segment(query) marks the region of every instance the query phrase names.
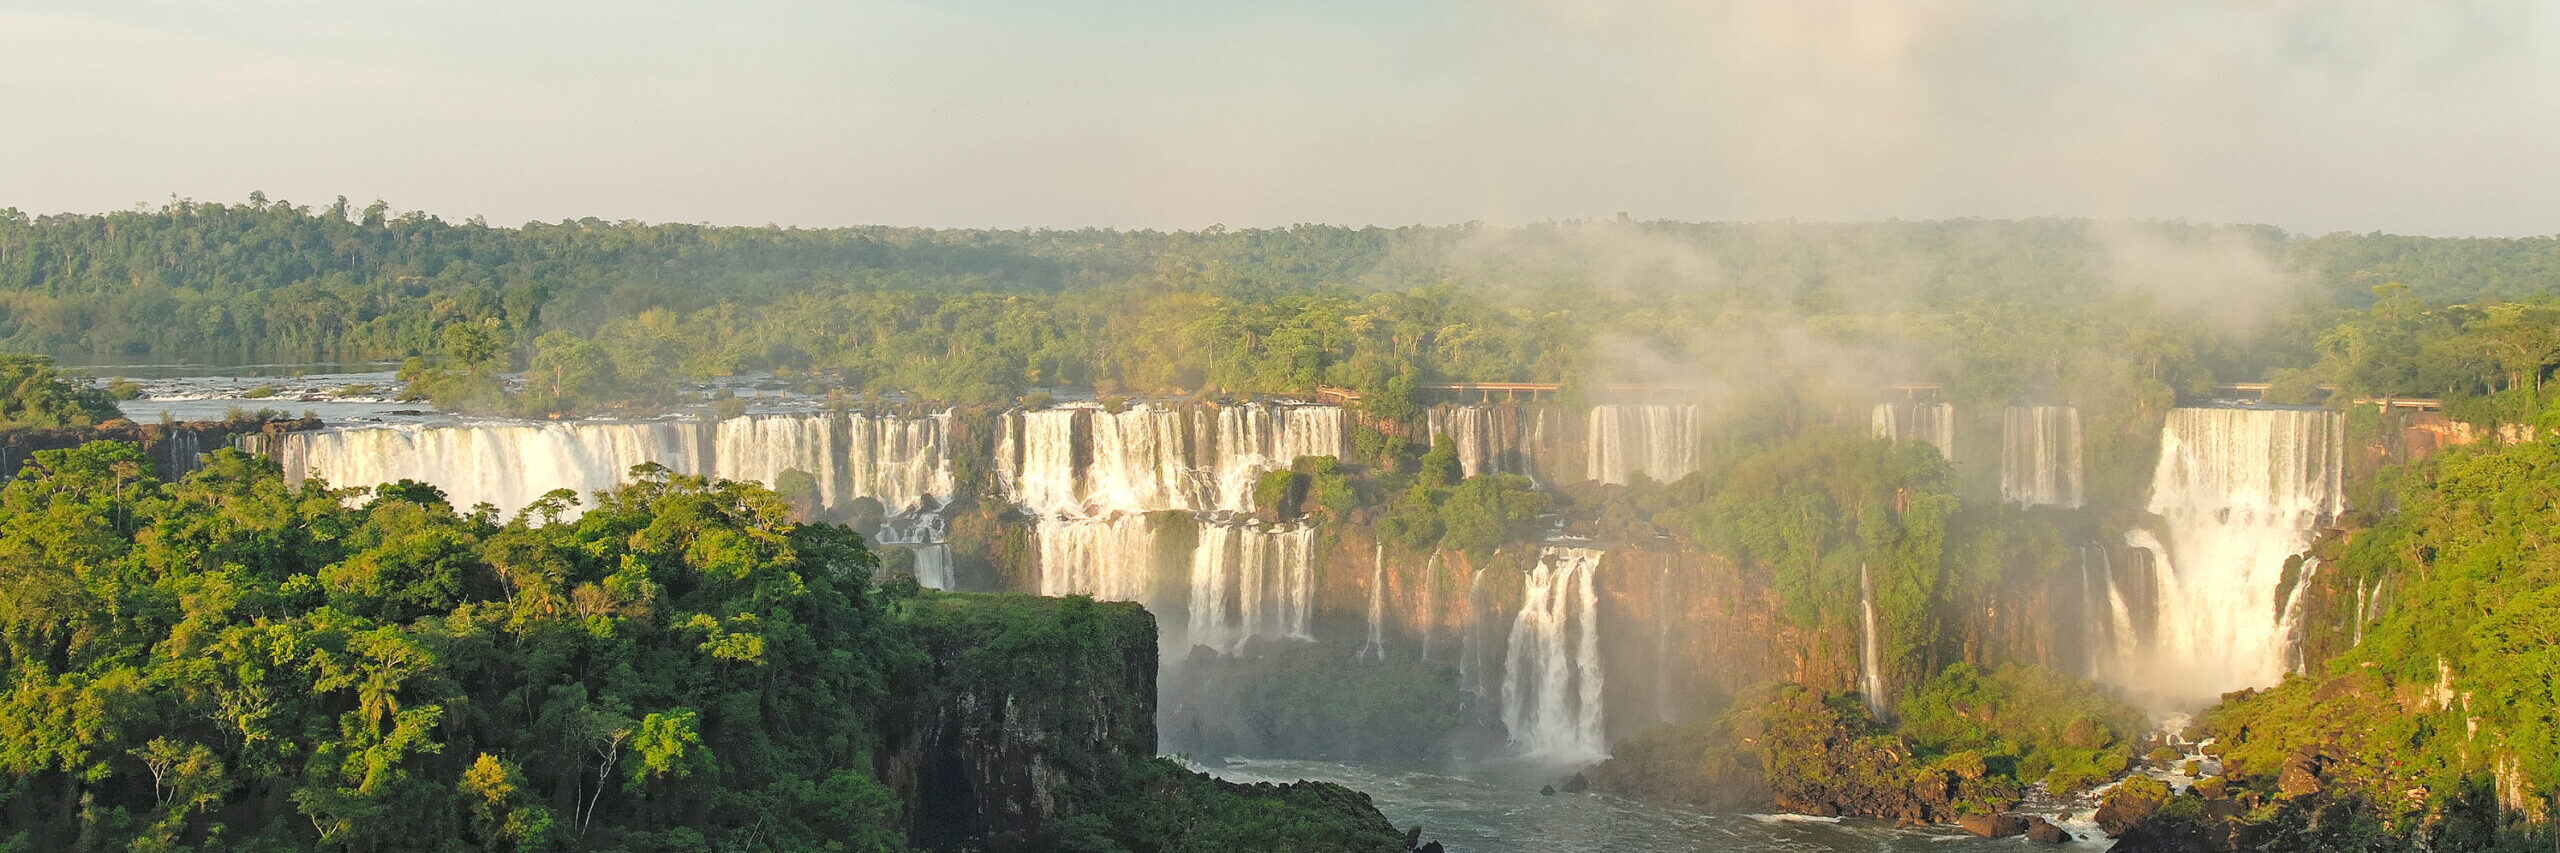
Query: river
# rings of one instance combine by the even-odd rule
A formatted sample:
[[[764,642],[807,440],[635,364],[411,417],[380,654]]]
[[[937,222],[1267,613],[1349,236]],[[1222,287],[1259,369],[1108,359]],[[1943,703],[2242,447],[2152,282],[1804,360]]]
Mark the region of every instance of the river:
[[[1976,838],[1949,827],[1901,830],[1874,820],[1698,812],[1597,794],[1539,794],[1540,785],[1554,777],[1526,768],[1486,765],[1446,771],[1292,760],[1238,760],[1223,766],[1197,768],[1237,783],[1329,780],[1369,794],[1378,808],[1399,827],[1423,826],[1422,838],[1441,842],[1450,853],[1682,853],[1705,851],[1814,853],[1832,851],[1941,851],[2044,849],[2022,838],[1992,840]],[[2073,821],[2065,828],[2090,839],[2054,849],[2102,850],[2109,844],[2087,822]]]

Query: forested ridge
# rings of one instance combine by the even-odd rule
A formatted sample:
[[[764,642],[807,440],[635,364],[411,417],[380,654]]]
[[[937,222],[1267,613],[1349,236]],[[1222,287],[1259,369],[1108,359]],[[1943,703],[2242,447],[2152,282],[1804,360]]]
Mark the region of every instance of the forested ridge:
[[[2174,393],[2316,364],[2328,329],[2396,292],[2422,306],[2547,300],[2560,273],[2560,243],[2546,238],[2471,240],[2340,234],[2305,238],[2262,227],[2076,221],[1696,224],[1628,221],[1356,229],[1325,226],[1186,232],[750,228],[583,220],[505,228],[340,202],[319,210],[255,196],[244,205],[174,201],[159,208],[94,215],[0,213],[0,347],[55,355],[74,363],[396,360],[418,356],[454,374],[527,370],[523,410],[550,412],[647,397],[669,379],[769,370],[851,387],[967,402],[1005,400],[1039,385],[1088,385],[1121,392],[1306,391],[1320,382],[1393,397],[1402,384],[1454,381],[1655,381],[1749,351],[1825,345],[1843,353],[1823,370],[1951,383],[1969,395],[2035,394],[2141,378]],[[2391,393],[2442,394],[2424,383],[2386,382]]]
[[[516,518],[454,511],[433,488],[403,481],[365,492],[286,484],[273,462],[223,449],[181,482],[159,483],[131,445],[103,442],[40,453],[0,493],[0,722],[0,850],[626,850],[900,850],[915,836],[947,848],[1125,850],[1229,849],[1242,838],[1320,850],[1401,851],[1403,840],[1356,795],[1325,785],[1253,788],[1214,782],[1153,755],[1153,621],[1134,605],[926,593],[872,578],[878,563],[859,536],[839,526],[797,523],[769,490],[646,469],[569,520],[574,495],[560,491]],[[1003,792],[981,777],[982,795],[1044,803],[1029,815],[919,789],[916,749],[998,751],[1016,737],[1052,770],[975,766],[976,774],[1028,773],[1039,789]],[[988,742],[945,743],[912,731],[953,706],[1000,715],[950,729]]]

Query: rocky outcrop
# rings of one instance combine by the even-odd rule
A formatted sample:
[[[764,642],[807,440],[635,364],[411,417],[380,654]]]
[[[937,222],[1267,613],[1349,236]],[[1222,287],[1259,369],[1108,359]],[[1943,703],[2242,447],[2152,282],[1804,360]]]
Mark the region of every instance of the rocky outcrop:
[[[2169,801],[2169,791],[2165,785],[2145,777],[2134,775],[2105,796],[2093,819],[2107,837],[2113,838],[2122,836],[2147,819]]]
[[[1097,771],[1151,758],[1155,753],[1156,634],[1154,620],[1138,605],[1016,596],[939,596],[906,603],[905,621],[915,632],[928,657],[902,675],[880,723],[883,747],[875,757],[879,777],[898,795],[910,844],[926,850],[1050,850],[1057,842],[1060,821],[1077,812],[1079,787],[1095,787]]]
[[[1957,816],[1955,824],[1967,832],[1979,837],[1990,838],[2007,838],[2027,833],[2029,829],[2028,819],[2018,815],[2002,813],[1998,814],[1969,814]]]
[[[923,654],[896,670],[879,723],[874,769],[899,802],[899,823],[912,847],[925,850],[997,852],[1116,848],[1130,851],[1284,849],[1317,853],[1404,853],[1428,845],[1389,824],[1366,795],[1331,783],[1241,784],[1218,780],[1156,756],[1157,642],[1155,620],[1136,604],[1010,595],[921,593],[897,602],[898,629],[909,631]]]

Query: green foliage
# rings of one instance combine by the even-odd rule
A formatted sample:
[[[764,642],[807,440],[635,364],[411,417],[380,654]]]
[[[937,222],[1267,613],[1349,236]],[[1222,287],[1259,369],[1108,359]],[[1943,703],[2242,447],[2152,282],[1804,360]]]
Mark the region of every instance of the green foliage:
[[[1253,505],[1283,520],[1294,519],[1299,515],[1302,503],[1307,496],[1310,478],[1289,468],[1264,472],[1255,480],[1252,493]]]
[[[1308,391],[1320,383],[1359,392],[1363,414],[1407,430],[1421,418],[1422,386],[1444,382],[1563,381],[1566,402],[1581,403],[1599,378],[1596,339],[1633,340],[1747,395],[1798,396],[1786,408],[1810,413],[1872,394],[1835,378],[1859,373],[1943,382],[1968,406],[2066,388],[2088,401],[2137,400],[2121,413],[2090,408],[2093,462],[2112,462],[2119,432],[2136,436],[2163,396],[2309,362],[2308,348],[2337,309],[2362,310],[2375,274],[2420,282],[2428,302],[2459,300],[2466,285],[2449,271],[2479,267],[2503,277],[2480,287],[2515,298],[2554,252],[2547,241],[2417,241],[2373,235],[2297,240],[2267,228],[2052,220],[1801,224],[1545,223],[1519,227],[1215,229],[1192,233],[737,228],[581,220],[498,228],[370,206],[371,215],[344,216],[260,197],[238,205],[179,200],[154,210],[35,217],[0,211],[0,346],[101,361],[138,359],[218,363],[421,358],[419,395],[481,410],[541,414],[627,401],[657,402],[669,380],[768,371],[963,403],[1004,403],[1036,387],[1079,384],[1111,393]],[[2254,251],[2292,262],[2329,299],[2308,303],[2268,335],[2235,335],[2218,304],[2185,304],[2126,289],[2113,255],[2128,234],[2170,251]],[[1733,355],[1795,349],[1808,342],[1855,362],[1775,366]],[[492,381],[516,365],[528,373],[518,401]],[[2414,269],[2410,252],[2443,260]],[[1779,341],[1774,327],[1815,340]]]
[[[121,417],[113,394],[62,377],[56,370],[52,358],[36,355],[0,354],[0,429],[58,429],[90,426]]]
[[[862,766],[869,721],[900,643],[863,591],[870,558],[850,532],[790,524],[777,499],[761,490],[648,472],[577,519],[538,527],[457,516],[431,488],[395,483],[356,509],[317,483],[289,491],[272,463],[222,451],[182,483],[152,482],[127,445],[38,452],[30,473],[0,489],[0,581],[13,591],[0,622],[0,664],[13,674],[0,752],[11,798],[87,797],[117,831],[160,850],[195,844],[218,821],[241,842],[437,850],[446,838],[487,850],[638,844],[684,827],[716,840],[763,821],[767,837],[817,843],[818,813],[784,803],[835,767]],[[751,635],[763,666],[746,665],[682,626],[712,618],[728,639]],[[6,828],[64,842],[80,831],[67,813],[36,809],[53,817]]]
[[[2054,792],[2071,792],[2104,783],[2129,766],[2131,739],[2145,727],[2146,715],[2089,683],[2037,667],[2014,665],[1986,674],[1967,663],[1957,663],[1918,685],[1898,703],[1898,731],[1921,757],[1965,755],[2024,785],[2042,781]]]
[[[1603,790],[1644,798],[1718,808],[1763,808],[1773,800],[1779,807],[1912,820],[1944,820],[1960,814],[2010,809],[2035,782],[2057,792],[2075,792],[2109,780],[2130,765],[2128,742],[2146,717],[2092,684],[2033,667],[2012,666],[1987,674],[1959,662],[1915,687],[1903,699],[1895,723],[1878,722],[1854,694],[1827,694],[1795,685],[1765,686],[1715,720],[1654,728],[1613,746],[1613,757],[1594,770],[1594,782]]]
[[[2396,825],[2453,828],[2488,818],[2488,828],[2465,829],[2469,842],[2445,849],[2494,849],[2522,838],[2497,826],[2498,802],[2521,792],[2529,802],[2560,784],[2560,653],[2560,556],[2537,532],[2560,524],[2549,484],[2560,481],[2560,445],[2536,443],[2455,447],[2387,477],[2398,511],[2341,543],[2323,543],[2332,559],[2314,580],[2335,589],[2390,587],[2359,644],[2274,688],[2235,696],[2198,718],[2202,730],[2217,737],[2230,787],[2272,794],[2290,765],[2316,767],[2321,790],[2297,808],[2310,811],[2348,802]],[[2353,595],[2335,595],[2351,609]]]

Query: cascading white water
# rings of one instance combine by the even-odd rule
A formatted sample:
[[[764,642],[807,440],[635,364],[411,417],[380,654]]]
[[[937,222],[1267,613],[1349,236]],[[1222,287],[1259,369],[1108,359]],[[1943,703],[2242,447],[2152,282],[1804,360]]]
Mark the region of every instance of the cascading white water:
[[[1344,452],[1346,413],[1337,406],[1250,404],[1211,410],[1180,410],[1141,405],[1116,413],[1086,406],[1021,413],[1018,423],[1009,420],[1002,471],[1010,478],[1006,488],[1018,505],[1036,515],[1092,518],[1111,514],[1173,510],[1198,513],[1250,511],[1254,481],[1264,472],[1288,466],[1301,456],[1339,456]]]
[[[1045,596],[1086,595],[1099,599],[1136,602],[1153,607],[1157,605],[1157,525],[1154,517],[1138,514],[1126,514],[1097,519],[1038,519],[1033,530],[1038,559],[1040,593]]]
[[[2306,556],[2301,562],[2297,576],[2278,612],[2277,622],[2282,632],[2280,639],[2285,650],[2287,672],[2300,672],[2303,668],[2302,648],[2304,625],[2301,618],[2305,610],[2308,591],[2322,563],[2316,558]]]
[[[1385,588],[1386,573],[1383,545],[1375,545],[1373,553],[1373,570],[1370,582],[1370,597],[1367,614],[1367,635],[1363,646],[1355,655],[1355,660],[1365,662],[1383,662],[1385,658],[1383,634],[1386,595]]]
[[[1442,565],[1439,551],[1436,547],[1426,562],[1419,590],[1421,602],[1418,611],[1423,614],[1419,652],[1422,661],[1433,661],[1433,650],[1441,615],[1439,607]]]
[[[845,467],[851,490],[847,497],[872,497],[890,514],[937,508],[951,501],[956,491],[953,464],[948,444],[953,414],[947,411],[936,415],[916,417],[854,413],[847,416],[848,444]]]
[[[1190,428],[1183,412],[1139,406],[1117,413],[1089,410],[1091,460],[1084,473],[1085,504],[1102,512],[1145,512],[1163,510],[1203,511],[1209,508],[1203,504],[1204,483],[1191,464],[1188,443]]]
[[[2168,413],[2149,503],[2153,526],[2128,532],[2128,543],[2154,555],[2152,623],[2143,648],[2109,678],[2167,703],[2193,708],[2238,688],[2272,685],[2287,671],[2294,629],[2286,620],[2299,617],[2275,599],[2287,559],[2308,547],[2319,523],[2342,511],[2345,446],[2342,418],[2335,412],[2244,408],[2180,408]]]
[[[1898,442],[1911,441],[1926,442],[1937,448],[1941,456],[1951,461],[1957,460],[1954,405],[1949,403],[1930,403],[1907,402],[1876,404],[1872,416],[1873,430],[1876,435]]]
[[[1485,653],[1484,618],[1492,605],[1483,586],[1487,570],[1478,567],[1471,575],[1462,626],[1461,649],[1458,665],[1458,686],[1460,690],[1480,700],[1488,696],[1490,692],[1486,670],[1489,665]]]
[[[1267,527],[1251,523],[1203,523],[1190,562],[1190,593],[1187,642],[1232,653],[1241,650],[1246,640],[1255,637],[1309,639],[1308,620],[1312,597],[1314,528],[1294,525]]]
[[[1587,478],[1602,483],[1625,484],[1638,472],[1657,482],[1674,482],[1700,468],[1700,414],[1696,405],[1680,404],[1672,405],[1594,405],[1587,417]]]
[[[1868,566],[1862,562],[1860,571],[1861,589],[1861,607],[1863,626],[1861,641],[1861,675],[1860,686],[1868,709],[1875,718],[1883,720],[1888,712],[1880,664],[1880,641],[1875,614],[1873,586]]]
[[[1082,500],[1081,471],[1076,462],[1077,432],[1083,409],[1053,409],[1021,413],[1017,420],[1008,420],[1008,443],[1013,451],[1004,457],[1009,463],[1017,453],[1020,461],[1008,472],[1007,490],[1013,501],[1034,516],[1061,516],[1088,517],[1092,515]]]
[[[837,507],[845,498],[834,431],[826,415],[817,414],[738,417],[720,421],[714,429],[714,476],[722,479],[759,482],[773,487],[784,471],[798,470],[814,478],[819,507]]]
[[[1478,404],[1464,405],[1443,404],[1426,412],[1428,434],[1432,436],[1447,436],[1456,452],[1462,476],[1471,477],[1496,473],[1507,473],[1535,477],[1530,446],[1539,438],[1533,434],[1524,434],[1523,420],[1536,414],[1512,408]],[[1543,420],[1532,422],[1532,429]]]
[[[2027,506],[2081,507],[2084,501],[2081,426],[2077,408],[2062,406],[2013,406],[2005,409],[2003,423],[2002,500]]]
[[[1199,444],[1201,460],[1197,466],[1207,471],[1215,491],[1199,500],[1205,509],[1228,512],[1250,511],[1254,481],[1264,472],[1290,467],[1299,457],[1328,456],[1337,458],[1345,454],[1346,412],[1338,406],[1298,405],[1243,405],[1219,408],[1211,419],[1208,412],[1193,413],[1203,427],[1214,427]]]
[[[1543,549],[1538,564],[1526,576],[1523,607],[1514,620],[1507,646],[1502,693],[1502,720],[1513,743],[1535,758],[1586,763],[1607,757],[1607,743],[1603,727],[1603,687],[1595,579],[1602,552],[1588,549],[1552,546]]]
[[[920,585],[927,589],[950,590],[956,586],[951,550],[949,544],[937,542],[913,546],[914,572]]]
[[[1253,482],[1264,472],[1288,466],[1301,456],[1340,456],[1347,422],[1339,406],[1249,404],[1214,409],[1179,409],[1140,404],[1116,413],[1079,405],[1008,416],[998,469],[1013,500],[1035,519],[1042,594],[1079,593],[1146,604],[1153,610],[1182,603],[1187,612],[1161,614],[1168,631],[1180,625],[1187,643],[1235,653],[1252,637],[1306,639],[1313,597],[1314,529],[1301,525],[1264,525],[1234,517],[1252,509]],[[1150,512],[1191,512],[1198,535],[1190,553],[1170,553]],[[1157,579],[1158,566],[1183,567],[1189,578]],[[1165,589],[1188,590],[1187,600],[1168,600]]]
[[[652,462],[680,474],[702,474],[711,465],[702,457],[703,424],[687,421],[648,422],[577,422],[530,424],[398,425],[284,434],[277,445],[277,458],[290,483],[299,484],[306,474],[315,474],[334,486],[371,486],[404,479],[435,485],[459,511],[487,502],[506,514],[518,511],[554,488],[577,490],[582,500],[625,481],[632,466]]]

